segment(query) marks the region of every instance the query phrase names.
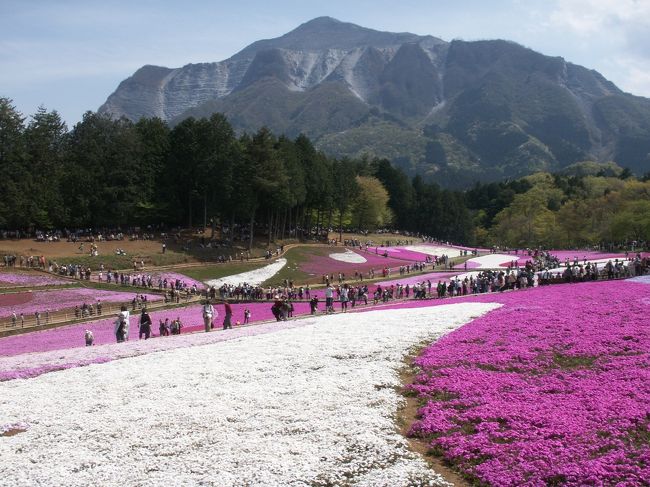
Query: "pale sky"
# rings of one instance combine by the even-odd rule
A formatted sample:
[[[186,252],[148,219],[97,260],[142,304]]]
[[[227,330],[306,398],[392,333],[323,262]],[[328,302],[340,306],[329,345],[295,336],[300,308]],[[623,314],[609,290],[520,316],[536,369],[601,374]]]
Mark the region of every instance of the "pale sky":
[[[71,128],[86,110],[96,110],[117,87],[119,83],[144,64],[179,67],[189,63],[221,61],[256,40],[280,36],[312,18],[325,15],[373,29],[431,35],[447,40],[509,39],[547,55],[561,56],[569,61],[598,71],[625,91],[650,98],[650,0],[391,0],[334,0],[322,1],[300,0],[177,1],[165,0],[0,0],[0,96],[9,97],[25,116],[33,114],[39,105],[58,110]]]

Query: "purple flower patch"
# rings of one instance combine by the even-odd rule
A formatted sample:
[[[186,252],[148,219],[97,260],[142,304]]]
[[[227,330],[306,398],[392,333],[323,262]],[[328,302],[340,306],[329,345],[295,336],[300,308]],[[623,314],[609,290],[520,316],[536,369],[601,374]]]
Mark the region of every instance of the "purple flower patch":
[[[98,300],[105,302],[130,302],[137,293],[107,291],[90,288],[66,288],[68,289],[55,290],[27,291],[0,295],[0,318],[10,317],[14,310],[18,316],[21,312],[26,316],[32,316],[36,311],[44,314],[47,309],[51,312],[66,309],[71,309],[84,303],[92,305]],[[162,299],[161,295],[147,294],[147,300],[154,301]]]
[[[411,389],[424,403],[410,433],[427,440],[432,448],[480,484],[509,485],[643,485],[650,476],[650,322],[647,318],[650,287],[627,281],[614,281],[555,286],[474,298],[502,302],[505,306],[474,321],[426,348],[415,362],[422,369]]]
[[[71,284],[73,281],[56,278],[39,272],[26,273],[14,272],[0,272],[0,288],[5,287],[34,287],[49,286]]]

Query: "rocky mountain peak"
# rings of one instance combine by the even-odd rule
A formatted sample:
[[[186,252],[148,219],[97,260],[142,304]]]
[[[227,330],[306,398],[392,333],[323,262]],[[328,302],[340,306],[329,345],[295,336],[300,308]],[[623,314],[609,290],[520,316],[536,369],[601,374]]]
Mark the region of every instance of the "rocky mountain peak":
[[[257,41],[248,46],[234,56],[233,59],[244,57],[250,57],[261,50],[277,48],[298,51],[318,51],[330,49],[350,50],[370,46],[377,48],[384,48],[390,46],[398,46],[407,42],[415,42],[427,40],[442,41],[431,36],[420,36],[409,33],[394,33],[378,31],[328,17],[319,17],[302,24],[295,29],[282,36],[277,38]]]
[[[449,43],[432,36],[378,31],[328,17],[318,17],[302,24],[280,37],[256,41],[225,61],[188,65],[174,69],[146,65],[120,84],[99,111],[134,119],[157,116],[173,124],[189,116],[202,117],[218,111],[226,115],[237,130],[252,132],[265,125],[278,134],[308,134],[319,148],[337,156],[374,155],[391,159],[411,174],[420,173],[457,186],[473,180],[517,177],[538,170],[555,170],[585,159],[613,160],[642,174],[650,169],[650,100],[626,94],[596,72],[504,40],[456,41]]]

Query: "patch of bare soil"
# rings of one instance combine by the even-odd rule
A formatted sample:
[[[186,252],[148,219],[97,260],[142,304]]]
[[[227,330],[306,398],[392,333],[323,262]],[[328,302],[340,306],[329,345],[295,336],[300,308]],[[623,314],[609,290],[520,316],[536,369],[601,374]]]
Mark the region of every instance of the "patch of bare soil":
[[[9,437],[14,436],[18,434],[23,433],[27,431],[27,429],[19,428],[12,428],[0,433],[0,436],[5,437]]]
[[[79,250],[80,242],[73,243],[64,241],[54,242],[38,242],[32,239],[21,239],[19,240],[4,240],[0,241],[0,254],[8,253],[10,254],[30,256],[39,256],[43,255],[47,258],[66,257],[88,255],[91,243],[85,242],[83,251]],[[99,255],[114,255],[117,248],[126,251],[128,255],[149,255],[162,252],[162,242],[151,240],[136,240],[132,241],[128,240],[95,242],[98,247]]]

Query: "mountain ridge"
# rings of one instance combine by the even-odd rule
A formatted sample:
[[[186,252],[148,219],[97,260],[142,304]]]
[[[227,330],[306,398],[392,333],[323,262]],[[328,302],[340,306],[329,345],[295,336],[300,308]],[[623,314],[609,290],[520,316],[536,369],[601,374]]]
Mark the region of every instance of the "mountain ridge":
[[[357,156],[365,153],[388,158],[411,174],[420,173],[452,186],[465,185],[477,179],[525,175],[536,169],[557,170],[582,160],[615,161],[641,174],[650,168],[650,100],[625,93],[599,73],[556,57],[549,57],[507,40],[460,41],[447,42],[432,36],[377,31],[327,17],[318,17],[279,37],[254,42],[224,61],[186,65],[180,68],[144,66],[120,84],[98,111],[135,120],[141,117],[159,117],[173,124],[189,116],[207,116],[216,111],[223,111],[238,131],[254,131],[265,125],[275,132],[294,136],[303,131],[313,139],[319,148],[336,156]]]

